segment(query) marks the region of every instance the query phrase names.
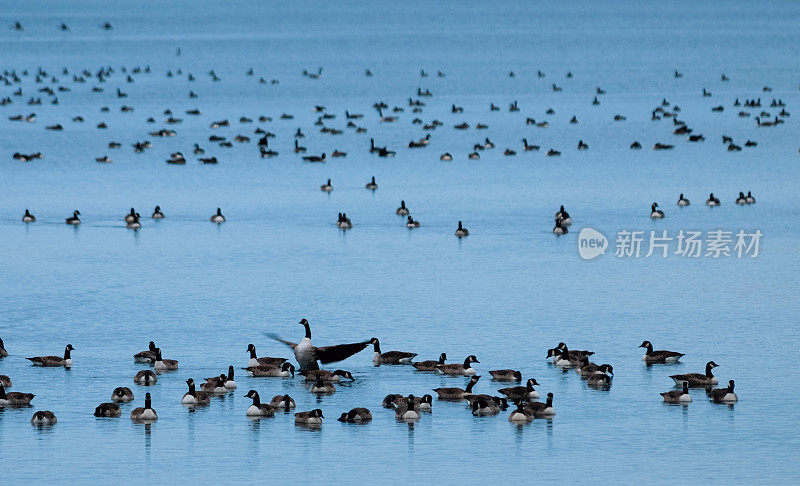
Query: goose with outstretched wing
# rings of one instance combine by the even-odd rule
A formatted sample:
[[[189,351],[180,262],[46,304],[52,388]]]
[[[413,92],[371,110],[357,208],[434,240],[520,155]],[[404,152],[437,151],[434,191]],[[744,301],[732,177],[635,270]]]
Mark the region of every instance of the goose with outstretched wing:
[[[311,334],[309,322],[304,318],[299,323],[305,327],[305,336],[299,343],[295,343],[281,339],[277,336],[273,334],[266,334],[271,338],[288,346],[294,351],[295,357],[299,364],[301,371],[319,370],[318,361],[325,364],[341,361],[361,351],[366,348],[370,341],[319,347],[312,345],[311,340]]]

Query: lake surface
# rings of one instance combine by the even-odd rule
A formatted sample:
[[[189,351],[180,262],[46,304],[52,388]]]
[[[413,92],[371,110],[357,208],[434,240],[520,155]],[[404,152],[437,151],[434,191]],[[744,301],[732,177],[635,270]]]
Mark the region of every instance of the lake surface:
[[[487,2],[100,2],[10,1],[0,15],[0,70],[27,70],[21,98],[11,95],[20,85],[0,87],[15,103],[0,107],[0,271],[0,334],[11,356],[0,360],[0,373],[12,377],[13,390],[37,394],[30,409],[0,409],[0,453],[8,480],[108,481],[110,475],[143,481],[216,480],[298,484],[311,480],[385,483],[577,480],[606,483],[654,481],[771,483],[798,476],[800,410],[793,389],[792,359],[800,343],[798,328],[798,153],[800,4],[785,2],[708,4],[680,1],[657,7],[637,2],[578,3]],[[415,425],[399,422],[380,404],[386,393],[424,394],[439,386],[464,386],[467,380],[415,372],[409,367],[371,366],[371,348],[329,368],[349,369],[357,380],[318,400],[301,380],[237,376],[238,390],[193,411],[180,404],[187,377],[199,380],[248,363],[247,343],[254,343],[260,356],[290,356],[288,349],[264,336],[271,332],[297,342],[307,317],[318,346],[380,338],[384,349],[414,351],[420,359],[479,357],[477,393],[492,394],[509,384],[493,382],[487,371],[510,367],[538,380],[540,393],[554,392],[557,416],[518,427],[507,422],[508,413],[475,419],[463,403],[437,402]],[[715,231],[763,232],[757,258],[614,257],[616,233],[621,230]],[[671,374],[700,372],[714,359],[721,384],[735,378],[739,400],[733,407],[711,403],[700,389],[687,407],[665,405],[658,394],[672,388]],[[560,342],[594,351],[593,362],[613,364],[616,378],[609,390],[593,390],[572,371],[562,372],[545,361],[546,351]],[[321,408],[327,419],[317,431],[295,427],[292,414],[252,422],[245,417],[251,387],[267,400],[277,394],[292,394],[300,411]],[[152,340],[181,367],[147,388],[133,385],[133,356]],[[678,117],[707,138],[695,145],[673,134],[672,120],[651,121],[651,111],[665,98],[682,109]],[[118,386],[131,386],[136,398],[119,419],[96,419],[91,413]],[[601,231],[610,241],[607,253],[589,262],[578,256],[578,232],[586,226]],[[292,152],[293,132],[302,126],[309,154],[345,150],[347,157],[306,165]],[[60,354],[67,342],[75,346],[73,368],[34,369],[23,357]],[[32,78],[39,65],[71,88],[52,106]],[[645,367],[639,343],[686,353],[679,365]],[[783,100],[792,116],[778,127],[757,127],[754,119],[775,97]],[[100,94],[60,72],[114,67]],[[127,416],[149,390],[160,419],[150,427],[132,423]],[[167,218],[129,231],[121,219],[131,206],[147,216],[158,203]],[[375,419],[365,426],[338,423],[340,413],[357,406],[370,407]],[[553,213],[564,203],[575,221],[568,235],[553,236]],[[314,104],[338,116],[325,125],[346,130],[341,137],[318,133]],[[269,145],[281,155],[261,160],[256,146],[258,126],[277,134]],[[405,148],[427,133],[411,119],[442,120],[425,149]],[[59,424],[40,430],[28,424],[34,410],[53,410]],[[208,141],[210,134],[250,136],[253,141],[224,149]],[[380,123],[373,103],[405,107],[396,123]],[[394,212],[403,199],[422,226],[410,232]],[[421,88],[433,91],[422,114],[412,114],[407,101]],[[761,98],[763,107],[740,119],[734,99]],[[363,113],[364,135],[345,128],[344,111]],[[196,141],[221,163],[200,165],[190,151]],[[369,138],[398,152],[394,158],[379,158],[368,151]],[[466,155],[487,136],[498,146],[469,161]],[[152,69],[126,84],[121,68],[147,65]],[[728,153],[721,135],[759,146]],[[356,226],[345,233],[335,228],[336,213],[345,211]],[[12,152],[40,152],[45,158],[26,163],[10,159]],[[758,204],[740,207],[733,202],[739,191],[752,191]],[[175,150],[188,155],[185,167],[164,163]],[[207,220],[219,206],[229,221],[218,227]],[[77,208],[84,223],[76,229],[62,223]],[[666,211],[662,222],[648,218],[654,200]],[[8,116],[36,112],[36,123],[9,121]],[[472,234],[461,241],[452,235],[460,219]],[[173,128],[179,136],[154,139],[148,131]],[[148,138],[154,147],[135,154],[130,144]],[[703,205],[710,191],[722,198],[721,208]],[[27,207],[39,218],[32,226],[19,222]],[[523,153],[521,138],[542,146],[539,152]],[[525,125],[525,117],[549,121],[548,128]],[[164,125],[167,107],[184,123]],[[674,205],[680,192],[693,201],[686,209]],[[330,177],[336,190],[326,195],[318,187]],[[672,151],[652,151],[655,142],[676,144]],[[232,126],[212,130],[211,121],[228,118]],[[373,175],[381,187],[374,193],[363,188]],[[39,107],[24,104],[31,95],[44,99]],[[323,67],[320,80],[300,75]],[[57,122],[65,127],[58,133],[43,128]],[[592,106],[598,85],[607,92]],[[562,151],[561,157],[544,156],[551,147]],[[516,99],[521,112],[507,112]],[[579,138],[591,149],[577,151]],[[465,120],[470,130],[452,129]],[[628,149],[638,139],[644,150]]]

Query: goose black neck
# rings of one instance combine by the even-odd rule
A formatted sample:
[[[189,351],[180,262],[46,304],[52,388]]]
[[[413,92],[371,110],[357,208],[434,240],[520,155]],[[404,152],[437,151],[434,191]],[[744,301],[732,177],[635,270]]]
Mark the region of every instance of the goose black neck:
[[[257,407],[261,406],[260,405],[260,397],[258,393],[256,392],[254,392],[252,397],[253,405]]]
[[[653,350],[653,347],[651,343],[649,342],[648,342],[646,347],[647,351],[646,354],[648,355],[652,354]]]
[[[256,351],[254,346],[252,346],[249,348],[250,352],[250,358],[253,359],[257,359]]]
[[[465,360],[463,365],[464,369],[469,369],[470,367],[470,359],[468,356]]]
[[[712,370],[714,370],[710,362],[706,367],[706,376],[710,378],[714,377],[713,376]]]
[[[150,409],[152,408],[151,403],[151,397],[149,393],[146,395],[145,402],[145,407],[144,405],[145,410]]]
[[[552,394],[548,394],[546,402],[547,407],[552,407],[553,397],[553,395]]]
[[[195,390],[195,386],[194,382],[190,382],[188,385],[189,389],[189,395],[195,396],[196,392]]]
[[[474,386],[477,381],[475,380],[470,380],[466,387],[466,392],[471,393]]]
[[[308,322],[309,321],[305,321],[302,323],[305,329],[305,337],[309,339],[311,339],[311,335],[310,326]]]
[[[64,360],[70,359],[71,355],[71,352],[68,345],[65,349],[64,358]]]
[[[233,366],[229,366],[228,375],[228,380],[233,381],[234,379],[234,370]]]

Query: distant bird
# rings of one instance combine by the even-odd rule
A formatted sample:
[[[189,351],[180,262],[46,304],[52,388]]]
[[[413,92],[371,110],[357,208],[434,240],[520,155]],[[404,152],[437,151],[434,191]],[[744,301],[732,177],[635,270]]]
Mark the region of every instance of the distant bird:
[[[213,223],[220,224],[226,222],[226,218],[222,215],[221,210],[221,208],[217,208],[217,210],[215,214],[210,217],[210,221]]]

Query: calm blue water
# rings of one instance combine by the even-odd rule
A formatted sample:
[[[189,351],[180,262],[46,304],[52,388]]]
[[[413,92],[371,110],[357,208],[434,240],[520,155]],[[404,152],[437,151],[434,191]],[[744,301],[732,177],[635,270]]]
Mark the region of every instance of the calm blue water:
[[[41,65],[72,89],[53,107],[30,76],[23,79],[23,97],[11,96],[17,86],[0,88],[15,104],[0,107],[0,271],[0,333],[11,356],[0,360],[0,373],[11,376],[15,391],[36,393],[32,409],[0,409],[0,452],[7,479],[95,481],[121,474],[137,482],[201,479],[303,483],[311,477],[352,482],[406,483],[431,480],[472,484],[503,478],[527,481],[583,478],[602,483],[661,481],[665,474],[689,482],[771,482],[797,476],[799,407],[792,389],[791,358],[798,348],[797,208],[800,174],[796,167],[800,4],[785,2],[706,4],[680,1],[656,8],[636,2],[545,4],[529,2],[384,2],[361,4],[330,2],[11,2],[0,13],[0,69],[34,70]],[[188,376],[196,380],[247,364],[246,344],[255,342],[260,356],[290,354],[263,334],[272,331],[295,341],[303,335],[298,319],[309,318],[317,345],[381,338],[384,349],[410,350],[429,360],[446,351],[452,363],[477,354],[481,394],[509,385],[491,382],[488,370],[515,367],[555,394],[556,418],[516,427],[500,416],[474,419],[463,404],[439,403],[414,426],[399,422],[379,404],[386,393],[423,394],[438,386],[464,386],[467,380],[413,372],[410,367],[372,367],[369,349],[336,366],[353,372],[356,382],[318,400],[300,380],[237,378],[238,391],[192,412],[179,404]],[[620,229],[763,231],[759,257],[752,259],[614,258],[613,239]],[[688,407],[664,406],[658,393],[671,389],[670,374],[699,371],[713,358],[722,384],[735,378],[740,401],[733,407],[711,404],[700,389]],[[596,352],[593,361],[614,364],[615,380],[609,391],[591,390],[572,372],[562,373],[545,362],[546,350],[560,342]],[[302,410],[322,408],[327,419],[319,431],[297,428],[291,415],[253,422],[245,418],[251,387],[266,398],[289,392]],[[140,366],[130,358],[152,339],[181,367],[145,390],[131,382]],[[776,128],[758,128],[731,106],[735,98],[762,98],[764,112],[772,98],[782,98],[793,116]],[[672,121],[652,122],[649,113],[665,97],[682,108],[679,117],[708,139],[696,145],[672,134]],[[338,115],[327,125],[345,129],[344,110],[363,113],[367,134],[325,135],[313,127],[315,103]],[[609,253],[589,263],[577,257],[577,232],[588,225],[612,239]],[[95,419],[91,412],[118,386],[131,386],[137,398],[118,419]],[[103,93],[90,93],[95,80],[76,85],[60,68],[97,70],[102,64],[115,67]],[[61,353],[67,341],[75,346],[73,369],[33,369],[23,357]],[[680,365],[644,367],[639,342],[687,353]],[[302,127],[309,153],[347,151],[348,157],[304,166],[291,149],[297,127]],[[120,221],[131,205],[147,215],[157,203],[168,217],[133,233]],[[150,427],[132,424],[127,415],[150,391],[160,420]],[[338,423],[337,415],[357,405],[372,409],[374,422],[359,426]],[[444,121],[425,150],[404,148],[425,133],[413,118]],[[175,138],[155,139],[146,134],[163,126],[167,107],[184,120]],[[371,104],[381,100],[407,108],[395,124],[379,123]],[[563,202],[575,221],[569,236],[552,236],[552,216]],[[256,125],[276,133],[274,159],[258,158]],[[41,431],[27,423],[35,409],[55,411],[59,424]],[[403,198],[423,227],[409,232],[393,212]],[[252,142],[222,149],[206,140],[212,134],[252,136]],[[419,116],[406,105],[419,86],[435,93]],[[399,152],[389,160],[368,154],[369,136]],[[720,141],[723,133],[759,146],[731,154]],[[196,141],[221,163],[202,167],[190,153]],[[153,71],[125,84],[121,66],[150,65]],[[489,136],[498,147],[467,161],[472,145]],[[346,211],[356,226],[344,235],[333,224],[339,211]],[[10,158],[14,152],[43,152],[44,159],[25,164]],[[188,166],[169,166],[163,162],[176,149],[187,153]],[[752,190],[758,204],[735,207],[737,192]],[[653,223],[648,217],[651,202],[660,202],[667,219]],[[274,116],[272,123],[238,124],[239,116]],[[207,221],[218,205],[229,219],[221,228]],[[459,218],[473,234],[461,242],[452,235]],[[144,154],[133,154],[130,144],[148,138],[154,143]],[[75,208],[85,222],[77,229],[62,224]],[[36,123],[11,122],[7,116],[36,112]],[[452,129],[461,122],[489,124],[486,131]],[[702,205],[711,190],[724,201],[718,209]],[[27,227],[18,221],[27,207],[40,219]],[[523,154],[521,138],[542,146],[541,152]],[[548,129],[524,125],[525,117],[550,121]],[[674,203],[682,191],[694,204],[680,211]],[[209,122],[228,117],[232,127],[210,130]],[[676,143],[673,151],[650,151],[655,142]],[[373,174],[381,187],[374,194],[363,188]],[[599,106],[591,106],[597,85],[606,90]],[[326,195],[317,188],[331,177],[335,191]],[[300,75],[324,67],[319,81]],[[43,97],[43,106],[26,106],[29,96]],[[97,165],[93,158],[108,154],[114,163]],[[550,146],[563,151],[560,158],[543,155]],[[54,122],[65,126],[61,133],[43,129]],[[452,163],[438,161],[445,150],[455,155]],[[278,85],[258,84],[259,77],[280,80]],[[515,158],[501,155],[506,146],[519,151]],[[193,107],[203,111],[197,118],[182,114]],[[464,107],[464,114],[449,113],[452,103]],[[212,82],[206,73],[213,68],[222,81]],[[506,111],[518,99],[520,113]],[[628,150],[639,139],[645,150]],[[575,150],[581,138],[591,149]],[[117,100],[117,86],[130,96]],[[19,19],[23,33],[9,28]]]

